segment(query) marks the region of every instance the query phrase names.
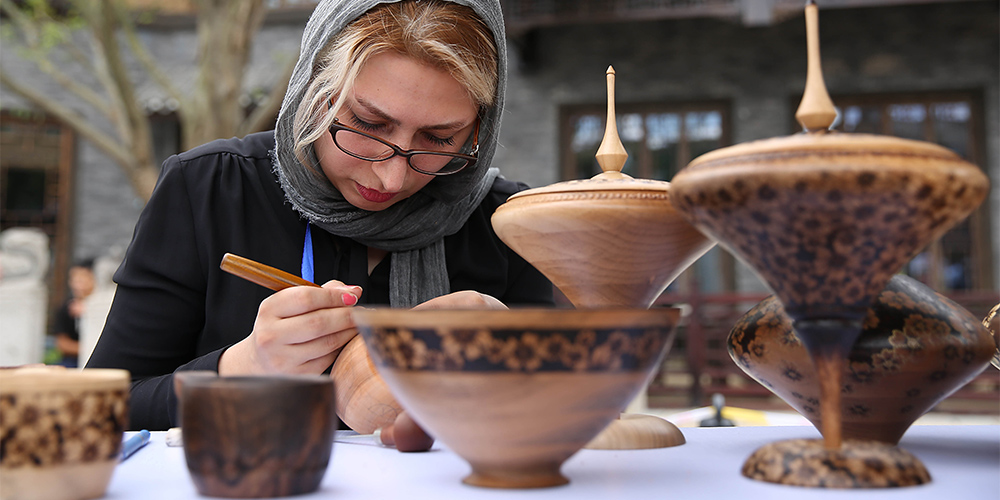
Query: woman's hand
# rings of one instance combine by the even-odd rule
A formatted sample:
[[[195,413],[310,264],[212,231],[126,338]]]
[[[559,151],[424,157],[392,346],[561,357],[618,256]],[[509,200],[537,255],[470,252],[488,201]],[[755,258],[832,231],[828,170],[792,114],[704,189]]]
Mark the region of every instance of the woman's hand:
[[[333,363],[342,347],[358,333],[350,314],[350,306],[356,304],[362,292],[360,287],[347,285],[338,281],[331,281],[320,287],[296,286],[279,291],[264,300],[259,307],[253,330],[250,335],[224,352],[219,361],[219,375],[283,373],[306,374],[321,373]]]
[[[507,306],[497,299],[489,295],[470,290],[464,290],[437,297],[429,300],[413,307],[414,310],[421,309],[507,309]]]

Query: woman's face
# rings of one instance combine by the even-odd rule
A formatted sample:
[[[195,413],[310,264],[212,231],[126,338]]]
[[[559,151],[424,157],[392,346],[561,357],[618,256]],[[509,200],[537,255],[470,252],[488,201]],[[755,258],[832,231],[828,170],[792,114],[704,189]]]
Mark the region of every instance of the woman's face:
[[[383,53],[372,57],[358,74],[355,84],[337,118],[343,124],[379,137],[405,150],[414,149],[445,151],[456,151],[467,140],[474,129],[478,109],[465,89],[448,73],[405,56],[393,53]],[[352,205],[365,210],[378,211],[385,209],[417,192],[432,180],[433,176],[418,173],[409,167],[406,158],[397,155],[385,161],[375,162],[358,159],[346,154],[335,145],[331,133],[326,133],[314,145],[324,174]]]

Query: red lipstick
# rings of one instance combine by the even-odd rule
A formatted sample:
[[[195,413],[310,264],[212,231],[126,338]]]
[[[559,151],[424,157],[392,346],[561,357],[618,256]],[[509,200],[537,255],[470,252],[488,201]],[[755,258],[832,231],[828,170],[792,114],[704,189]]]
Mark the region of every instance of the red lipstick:
[[[375,203],[382,203],[388,201],[397,195],[397,193],[385,193],[372,189],[356,183],[359,194],[367,201]]]

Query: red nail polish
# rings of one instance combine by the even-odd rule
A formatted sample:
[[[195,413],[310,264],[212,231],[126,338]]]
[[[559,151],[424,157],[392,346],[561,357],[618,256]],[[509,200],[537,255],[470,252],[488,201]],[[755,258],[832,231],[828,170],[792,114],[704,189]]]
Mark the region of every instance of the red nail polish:
[[[348,293],[342,293],[342,300],[345,306],[351,306],[357,303],[357,297],[352,294]]]

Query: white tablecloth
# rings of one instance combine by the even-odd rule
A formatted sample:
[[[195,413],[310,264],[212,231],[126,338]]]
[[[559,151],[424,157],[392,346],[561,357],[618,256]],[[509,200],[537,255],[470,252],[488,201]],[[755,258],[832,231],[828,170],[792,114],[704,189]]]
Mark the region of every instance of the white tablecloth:
[[[739,471],[744,460],[759,446],[776,440],[820,437],[813,427],[683,428],[687,443],[674,448],[624,451],[582,450],[566,462],[561,470],[571,480],[569,485],[535,490],[496,490],[465,486],[460,480],[471,470],[462,459],[437,443],[431,452],[405,454],[392,449],[363,444],[335,443],[330,466],[318,491],[295,499],[327,498],[376,500],[387,499],[564,499],[725,499],[807,500],[812,499],[988,500],[1000,498],[1000,425],[959,425],[955,426],[913,426],[899,445],[918,456],[927,467],[934,481],[924,486],[877,490],[819,490],[762,483],[744,478]],[[200,498],[188,474],[182,448],[166,447],[164,432],[153,432],[151,443],[117,467],[107,493],[107,499],[176,499]]]

